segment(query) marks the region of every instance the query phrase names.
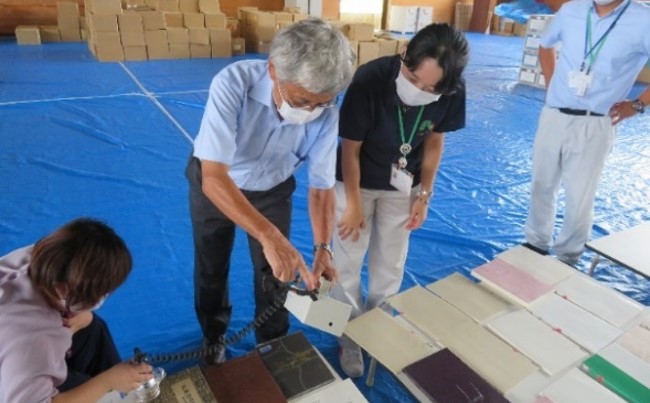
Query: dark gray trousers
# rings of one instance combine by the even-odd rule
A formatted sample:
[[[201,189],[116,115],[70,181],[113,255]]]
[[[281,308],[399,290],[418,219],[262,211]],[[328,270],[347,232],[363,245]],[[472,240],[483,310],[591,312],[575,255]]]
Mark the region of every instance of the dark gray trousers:
[[[203,193],[201,187],[201,169],[199,160],[191,157],[185,172],[190,184],[189,195],[190,212],[193,229],[194,253],[194,281],[195,311],[204,336],[210,342],[216,342],[225,336],[231,317],[232,306],[229,299],[228,286],[228,277],[236,225],[218,209],[214,205]],[[242,191],[250,203],[288,238],[290,231],[292,204],[292,195],[295,189],[295,178],[291,178],[267,191]],[[264,256],[261,244],[248,235],[249,248],[254,270],[255,310],[256,318],[272,304],[279,291],[273,287],[264,286],[272,275],[271,268]],[[289,327],[288,313],[284,307],[281,308],[256,330],[256,339],[258,343],[270,340],[285,335]]]

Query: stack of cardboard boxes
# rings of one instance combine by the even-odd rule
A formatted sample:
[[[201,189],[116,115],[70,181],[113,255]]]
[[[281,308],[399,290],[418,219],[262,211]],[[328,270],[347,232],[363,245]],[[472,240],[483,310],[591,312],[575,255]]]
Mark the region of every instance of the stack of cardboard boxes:
[[[506,18],[493,15],[491,20],[490,33],[493,34],[507,36],[518,36],[522,37],[526,35],[526,29],[527,25],[518,23],[511,19]]]
[[[227,17],[219,11],[219,0],[126,0],[126,9],[122,9],[121,0],[85,0],[89,45],[92,52],[100,61],[143,60],[194,58],[231,57],[233,53],[233,43],[237,42],[241,48],[241,40],[232,40],[233,29],[227,29]]]
[[[295,7],[290,7],[281,12],[258,11],[257,7],[239,7],[237,11],[241,26],[241,31],[246,43],[246,51],[250,52],[265,53],[269,53],[270,44],[277,31],[295,22],[309,18],[308,15],[300,13],[300,9]]]
[[[87,40],[89,48],[99,61],[145,60],[191,58],[229,57],[248,52],[269,53],[271,42],[277,31],[297,22],[309,18],[296,7],[287,7],[281,12],[260,11],[255,7],[241,7],[237,10],[239,18],[230,18],[220,12],[219,0],[85,0],[85,16],[80,17],[76,2],[58,2],[58,26],[49,27],[17,27],[16,32],[19,44],[40,44],[42,40],[54,41]],[[401,53],[407,41],[375,36],[373,24],[336,21],[327,22],[345,34],[358,57],[358,66],[379,57]]]
[[[55,42],[80,42],[84,39],[85,19],[79,16],[79,10],[76,2],[59,2],[57,5],[57,25],[33,26],[18,26],[15,31],[18,44],[22,45],[29,44],[37,44]]]
[[[241,7],[238,11],[241,20],[248,51],[263,53],[268,53],[271,40],[277,31],[308,17],[306,14],[294,13],[295,9],[285,7],[285,12],[266,12],[249,7]],[[367,23],[352,23],[335,20],[328,21],[332,27],[341,30],[348,39],[352,48],[357,55],[357,66],[380,57],[394,55],[401,52],[408,40],[397,40],[390,37],[376,37],[374,33],[374,25]]]

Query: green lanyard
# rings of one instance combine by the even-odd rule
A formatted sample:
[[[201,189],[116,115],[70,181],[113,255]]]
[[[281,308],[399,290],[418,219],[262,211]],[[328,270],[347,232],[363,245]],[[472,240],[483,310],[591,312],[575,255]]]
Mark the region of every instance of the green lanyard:
[[[411,152],[411,143],[413,139],[422,116],[424,108],[424,106],[420,107],[416,120],[411,131],[410,136],[407,143],[405,136],[404,126],[402,112],[400,107],[398,104],[397,108],[399,121],[400,135],[402,143],[400,147],[400,152],[404,157]]]
[[[592,44],[591,15],[592,8],[589,9],[587,16],[587,27],[585,41],[585,55],[580,70],[584,71],[587,58],[589,58],[589,64],[587,67],[587,73],[588,75],[609,34],[616,25],[619,19],[629,6],[629,1],[617,16],[613,22],[602,36],[598,40],[595,45]]]

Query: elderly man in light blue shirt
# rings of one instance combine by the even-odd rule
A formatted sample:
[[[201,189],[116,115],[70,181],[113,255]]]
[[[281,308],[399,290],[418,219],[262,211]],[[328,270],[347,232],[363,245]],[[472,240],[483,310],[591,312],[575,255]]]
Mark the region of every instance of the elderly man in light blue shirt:
[[[190,204],[195,252],[195,307],[206,345],[213,346],[206,363],[218,363],[226,358],[222,341],[229,323],[231,311],[227,282],[236,225],[247,231],[254,270],[256,315],[260,315],[273,305],[279,291],[267,282],[273,276],[284,283],[293,280],[298,272],[309,288],[316,287],[320,275],[334,280],[336,271],[331,262],[330,236],[333,230],[335,167],[338,126],[338,112],[334,105],[336,96],[350,81],[354,68],[354,54],[343,34],[322,21],[313,19],[299,22],[278,33],[272,43],[268,61],[251,60],[235,63],[222,70],[213,80],[203,119],[186,172],[190,185]],[[302,256],[288,240],[291,218],[291,198],[295,187],[294,172],[303,162],[307,165],[309,176],[309,212],[314,240],[313,273],[309,271]],[[263,342],[286,334],[289,324],[286,310],[280,308],[256,330],[257,342]]]
[[[526,246],[546,255],[551,248],[560,260],[572,265],[577,264],[591,232],[595,192],[607,157],[614,143],[617,124],[622,120],[643,112],[650,101],[650,87],[634,100],[626,99],[639,73],[650,57],[650,8],[631,0],[575,0],[564,4],[543,33],[539,54],[541,67],[548,86],[545,106],[541,114],[533,152],[533,172],[530,211],[525,226]],[[555,220],[556,202],[560,181],[564,185],[566,196],[564,219],[561,229],[554,243],[552,238]],[[553,48],[558,43],[561,47],[558,62]]]

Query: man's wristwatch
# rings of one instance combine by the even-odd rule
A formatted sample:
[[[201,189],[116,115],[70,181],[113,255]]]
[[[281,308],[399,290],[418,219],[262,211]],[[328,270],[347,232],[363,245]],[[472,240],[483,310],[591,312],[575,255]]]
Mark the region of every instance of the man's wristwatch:
[[[315,253],[319,250],[326,250],[329,254],[331,259],[332,257],[333,259],[333,252],[329,244],[327,243],[321,243],[314,245],[313,250],[314,254]]]
[[[638,113],[644,113],[645,109],[645,104],[641,100],[637,98],[631,103],[632,108]]]

